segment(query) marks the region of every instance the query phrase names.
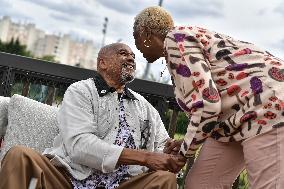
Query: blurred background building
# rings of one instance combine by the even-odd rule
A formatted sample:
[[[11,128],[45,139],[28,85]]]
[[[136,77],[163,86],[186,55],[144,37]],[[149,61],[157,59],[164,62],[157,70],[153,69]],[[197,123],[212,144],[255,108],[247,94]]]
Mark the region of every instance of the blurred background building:
[[[31,52],[32,55],[36,57],[53,56],[55,61],[63,64],[85,68],[90,69],[96,69],[97,50],[94,45],[92,41],[77,41],[71,38],[70,35],[64,34],[65,35],[46,34],[45,31],[38,29],[35,24],[27,23],[16,23],[12,21],[10,17],[6,16],[0,19],[0,38],[1,42],[6,43],[10,42],[12,40],[18,40],[23,45],[25,45],[27,50]]]

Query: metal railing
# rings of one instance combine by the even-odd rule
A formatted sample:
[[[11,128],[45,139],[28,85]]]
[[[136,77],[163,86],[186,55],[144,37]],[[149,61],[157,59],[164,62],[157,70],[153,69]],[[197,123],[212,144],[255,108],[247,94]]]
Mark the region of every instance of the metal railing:
[[[10,97],[14,94],[19,94],[49,105],[60,106],[65,91],[69,85],[77,81],[93,77],[96,73],[95,71],[86,69],[80,68],[54,63],[44,61],[0,52],[0,96],[6,96]],[[158,111],[166,127],[168,128],[169,136],[173,138],[176,130],[177,120],[179,112],[181,111],[175,100],[172,86],[170,85],[153,82],[139,79],[135,79],[128,87],[144,96]],[[246,174],[242,174],[243,180],[238,181],[239,184],[235,184],[234,188],[239,188],[244,189],[248,186],[243,186],[246,179]],[[166,112],[170,109],[172,110],[171,119],[166,122]],[[188,161],[187,171],[193,163],[193,158]]]

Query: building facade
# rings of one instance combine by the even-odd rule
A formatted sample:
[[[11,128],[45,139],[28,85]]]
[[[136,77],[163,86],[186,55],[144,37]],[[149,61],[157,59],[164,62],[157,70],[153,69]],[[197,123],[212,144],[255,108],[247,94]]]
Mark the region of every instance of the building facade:
[[[74,40],[67,34],[61,36],[59,35],[47,34],[42,30],[36,28],[35,24],[26,24],[16,23],[12,21],[10,17],[4,16],[0,21],[0,40],[3,42],[8,42],[14,39],[18,39],[21,44],[26,46],[28,51],[29,51],[36,57],[41,57],[49,55],[54,56],[55,60],[60,63],[73,66],[78,66],[83,68],[92,69],[96,69],[97,51],[92,41],[85,41],[81,42]]]

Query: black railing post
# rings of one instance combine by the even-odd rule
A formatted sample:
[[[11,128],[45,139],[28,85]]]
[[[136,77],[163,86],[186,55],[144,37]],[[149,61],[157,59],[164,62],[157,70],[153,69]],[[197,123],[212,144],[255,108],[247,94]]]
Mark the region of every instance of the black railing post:
[[[22,96],[23,96],[27,97],[29,94],[30,86],[30,82],[27,80],[26,79],[23,83]]]
[[[0,67],[0,96],[3,96],[4,86],[4,71],[3,67]]]
[[[166,99],[162,97],[160,97],[158,101],[158,103],[157,108],[162,120],[165,125],[166,123],[166,114],[168,110],[168,103]]]
[[[0,95],[2,96],[5,96],[10,97],[11,95],[11,90],[13,82],[13,72],[12,74],[13,68],[9,67],[5,69],[4,68],[3,75],[2,79],[4,79],[1,82],[1,88],[0,93],[1,91]]]
[[[175,107],[173,110],[172,116],[171,116],[169,125],[168,132],[170,138],[174,138],[174,136],[176,132],[177,120],[179,112],[179,109],[178,111]]]
[[[55,91],[55,87],[53,86],[48,86],[48,92],[45,103],[49,105],[52,105],[54,99]]]

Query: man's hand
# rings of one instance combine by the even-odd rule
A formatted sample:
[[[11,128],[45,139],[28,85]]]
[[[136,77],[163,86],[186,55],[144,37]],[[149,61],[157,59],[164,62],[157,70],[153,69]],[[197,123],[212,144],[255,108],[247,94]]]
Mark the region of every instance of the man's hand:
[[[174,173],[178,173],[183,166],[184,166],[186,162],[186,158],[181,155],[174,155],[170,154],[158,153],[149,152],[147,157],[145,161],[145,166],[149,168],[151,170],[162,170],[169,171]]]
[[[163,150],[164,153],[170,154],[177,155],[181,147],[181,145],[183,141],[183,139],[178,140],[172,139],[168,139]]]
[[[139,150],[124,148],[118,160],[117,166],[122,165],[138,165],[145,166],[152,170],[160,170],[169,171],[175,173],[179,172],[180,169],[184,166],[186,162],[186,158],[184,156],[180,155],[175,155],[162,153],[145,151],[143,150]]]

